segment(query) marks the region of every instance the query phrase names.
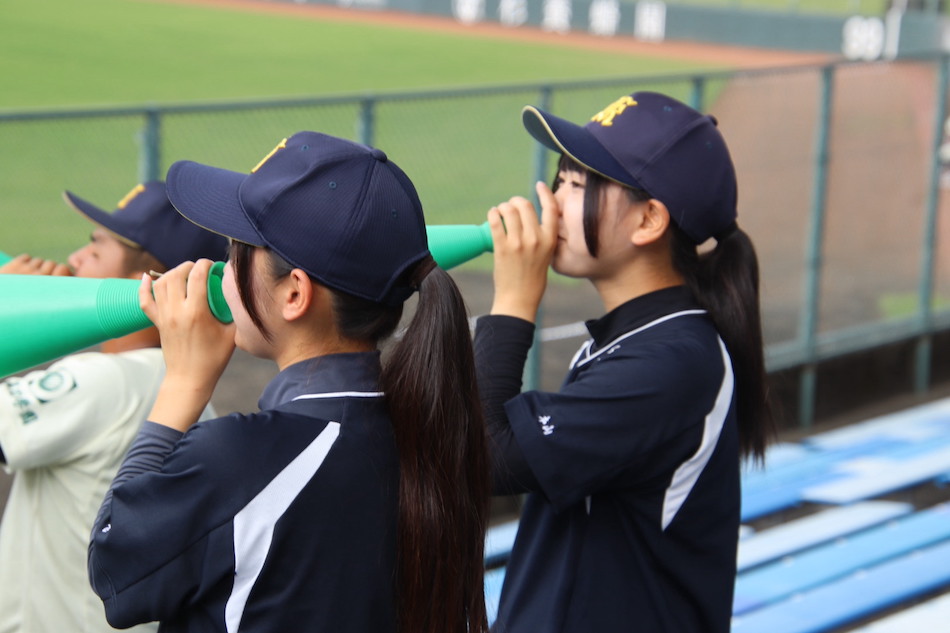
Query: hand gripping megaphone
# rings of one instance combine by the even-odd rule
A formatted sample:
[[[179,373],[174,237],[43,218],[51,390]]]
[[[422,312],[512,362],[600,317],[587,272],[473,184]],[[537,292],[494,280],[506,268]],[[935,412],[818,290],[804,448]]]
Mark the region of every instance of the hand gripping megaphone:
[[[130,279],[105,279],[27,275],[0,275],[0,378],[113,338],[123,336],[150,326],[151,322],[138,306],[138,289],[141,281]],[[216,261],[209,276],[209,304],[215,316],[224,322],[231,322],[231,315],[221,291],[224,263]]]
[[[140,281],[132,279],[94,279],[70,277],[0,274],[0,378],[60,357],[113,338],[121,337],[150,326],[151,322],[139,307],[138,292]],[[485,223],[481,225],[435,225],[427,227],[429,247],[435,261],[444,269],[451,268],[493,249],[489,226]],[[213,314],[223,322],[231,322],[231,314],[220,289],[225,263],[216,262],[211,269],[208,282],[209,305]]]

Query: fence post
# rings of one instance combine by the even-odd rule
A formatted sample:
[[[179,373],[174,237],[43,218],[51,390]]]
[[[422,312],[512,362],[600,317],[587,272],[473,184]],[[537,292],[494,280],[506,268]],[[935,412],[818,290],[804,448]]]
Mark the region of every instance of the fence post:
[[[799,422],[802,427],[809,427],[814,419],[815,410],[817,355],[817,332],[824,229],[828,162],[828,144],[833,95],[834,66],[827,66],[822,69],[814,168],[814,181],[808,238],[805,248],[805,283],[803,312],[801,316],[800,333],[805,360],[800,376],[799,411]]]
[[[703,112],[705,86],[706,82],[706,78],[700,74],[691,78],[691,88],[689,105],[694,109],[700,112]]]
[[[161,172],[161,115],[158,108],[148,108],[145,112],[145,125],[140,134],[140,155],[138,181],[143,183],[149,181],[162,179]]]
[[[916,393],[923,394],[928,390],[930,382],[933,324],[933,303],[939,194],[941,172],[940,149],[943,142],[947,102],[948,78],[948,55],[939,57],[937,69],[938,77],[935,101],[934,126],[933,139],[931,150],[931,167],[929,188],[927,197],[921,253],[921,268],[918,311],[920,319],[921,333],[917,341],[915,352],[914,387]]]
[[[543,301],[538,310],[534,342],[529,352],[523,377],[523,384],[527,390],[539,389],[541,379],[541,346],[540,333],[543,320]],[[532,180],[528,189],[533,192],[533,200],[540,215],[540,203],[534,188],[534,183],[548,180],[548,174],[547,159],[549,150],[539,142],[535,142],[534,147]],[[552,87],[543,85],[540,89],[537,107],[545,111],[550,111]]]
[[[368,146],[374,146],[375,126],[375,112],[376,100],[373,98],[367,98],[360,101],[359,117],[357,123],[357,141]]]

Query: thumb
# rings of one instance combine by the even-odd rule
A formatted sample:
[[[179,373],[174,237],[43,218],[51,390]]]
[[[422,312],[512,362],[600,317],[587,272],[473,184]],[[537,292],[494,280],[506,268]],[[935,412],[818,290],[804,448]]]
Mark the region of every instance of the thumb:
[[[539,181],[535,186],[541,208],[541,226],[542,234],[547,238],[553,240],[556,236],[558,228],[558,223],[559,207],[556,199],[552,191],[546,183]]]

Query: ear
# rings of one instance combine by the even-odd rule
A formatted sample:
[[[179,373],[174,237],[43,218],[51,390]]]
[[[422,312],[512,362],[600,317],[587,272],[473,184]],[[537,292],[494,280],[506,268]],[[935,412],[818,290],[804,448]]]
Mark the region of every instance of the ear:
[[[281,297],[281,314],[286,321],[294,321],[307,314],[314,300],[316,291],[315,286],[306,273],[300,269],[294,268],[282,282],[280,287]]]
[[[645,246],[656,242],[665,235],[671,222],[669,211],[663,202],[655,199],[651,199],[640,206],[637,223],[631,236],[631,242],[636,246]]]

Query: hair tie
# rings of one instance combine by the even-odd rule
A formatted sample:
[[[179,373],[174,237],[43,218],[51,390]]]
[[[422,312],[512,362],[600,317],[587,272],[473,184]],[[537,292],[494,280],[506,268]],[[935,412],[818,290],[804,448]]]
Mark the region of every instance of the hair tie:
[[[713,235],[714,239],[719,243],[723,242],[725,240],[738,230],[738,224],[734,221],[729,224],[729,225],[719,232]]]
[[[418,291],[423,281],[428,275],[437,265],[431,254],[429,254],[417,264],[408,283],[414,291]]]

